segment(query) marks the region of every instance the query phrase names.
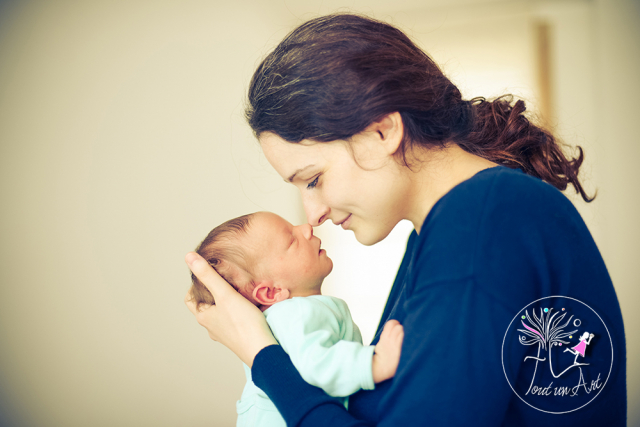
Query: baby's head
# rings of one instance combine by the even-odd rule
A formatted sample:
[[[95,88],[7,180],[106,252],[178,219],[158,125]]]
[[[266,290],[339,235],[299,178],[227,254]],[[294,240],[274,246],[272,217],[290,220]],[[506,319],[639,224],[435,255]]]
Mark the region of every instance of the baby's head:
[[[332,261],[320,247],[320,239],[314,236],[312,227],[308,224],[294,226],[279,216],[269,212],[259,212],[232,219],[213,229],[195,251],[211,264],[220,275],[245,297],[263,310],[275,303],[292,297],[315,295],[320,294],[321,282],[332,270]],[[203,304],[214,304],[213,297],[203,284],[192,274],[192,282],[191,293],[198,308]]]

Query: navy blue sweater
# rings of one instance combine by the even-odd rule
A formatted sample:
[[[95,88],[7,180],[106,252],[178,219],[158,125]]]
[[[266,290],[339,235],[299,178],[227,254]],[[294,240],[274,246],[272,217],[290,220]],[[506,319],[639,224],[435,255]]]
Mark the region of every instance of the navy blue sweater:
[[[588,230],[572,203],[555,188],[518,170],[496,167],[482,171],[454,188],[437,202],[423,223],[420,235],[413,232],[389,297],[373,345],[377,342],[382,327],[388,319],[398,319],[406,331],[396,377],[379,385],[372,391],[361,391],[350,397],[349,412],[337,401],[303,381],[280,346],[268,346],[256,356],[252,369],[253,381],[268,394],[290,426],[514,426],[626,426],[626,366],[623,321],[615,291],[599,251]]]

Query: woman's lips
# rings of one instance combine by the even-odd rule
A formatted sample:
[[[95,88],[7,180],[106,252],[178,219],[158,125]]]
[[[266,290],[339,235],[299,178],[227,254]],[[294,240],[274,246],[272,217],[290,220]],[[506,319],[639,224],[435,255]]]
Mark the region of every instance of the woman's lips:
[[[353,215],[349,214],[347,218],[346,218],[340,223],[338,224],[345,230],[347,230],[349,228],[351,216]]]

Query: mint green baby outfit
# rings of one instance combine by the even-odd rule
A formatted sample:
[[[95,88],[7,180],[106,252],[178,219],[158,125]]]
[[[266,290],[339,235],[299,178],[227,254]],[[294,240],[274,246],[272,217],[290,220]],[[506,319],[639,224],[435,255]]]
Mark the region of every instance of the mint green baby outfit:
[[[361,389],[370,390],[375,389],[372,374],[372,361],[374,346],[363,346],[360,331],[352,320],[347,304],[342,300],[331,296],[315,295],[307,297],[297,297],[276,303],[264,312],[267,321],[274,335],[304,380],[311,384],[321,388],[331,396],[340,397],[346,408],[348,396]],[[237,406],[238,419],[236,427],[286,427],[284,420],[266,394],[253,383],[250,369],[244,365],[247,382]]]

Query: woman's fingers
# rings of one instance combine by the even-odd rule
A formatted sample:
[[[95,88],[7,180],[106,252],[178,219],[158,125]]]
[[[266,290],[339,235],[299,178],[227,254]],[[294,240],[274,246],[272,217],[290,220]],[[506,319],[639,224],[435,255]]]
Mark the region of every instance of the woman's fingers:
[[[235,291],[211,266],[207,261],[195,252],[191,252],[186,255],[185,260],[190,269],[193,273],[204,285],[211,293],[216,301],[220,298],[224,299],[225,295]],[[193,311],[191,306],[187,300],[189,293],[185,299],[185,302],[191,311],[196,314],[197,310]]]
[[[196,315],[197,313],[196,305],[193,299],[193,297],[190,291],[188,291],[185,297],[184,301],[188,308],[192,313],[192,314]]]
[[[277,344],[261,310],[239,293],[220,276],[202,257],[195,253],[188,253],[184,259],[193,273],[208,288],[217,304],[204,307],[198,310],[190,292],[185,296],[185,303],[189,309],[195,316],[199,324],[206,328],[211,339],[220,342],[231,350],[246,364],[251,367],[256,354],[266,346]]]
[[[197,316],[197,315],[202,309],[202,307],[200,311],[197,308],[197,307],[196,303],[190,290],[189,290],[186,295],[184,301],[188,308],[190,310],[192,314]],[[204,306],[200,306],[205,308],[205,309],[209,307],[210,306],[206,305]]]

